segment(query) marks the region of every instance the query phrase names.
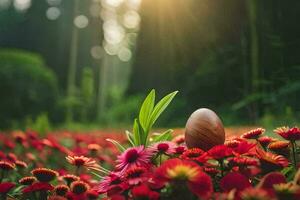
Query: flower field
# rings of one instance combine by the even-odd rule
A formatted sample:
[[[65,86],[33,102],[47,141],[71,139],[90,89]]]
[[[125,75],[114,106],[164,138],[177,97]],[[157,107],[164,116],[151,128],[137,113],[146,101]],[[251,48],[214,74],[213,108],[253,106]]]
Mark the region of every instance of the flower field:
[[[1,174],[0,194],[2,199],[125,199],[247,199],[300,199],[300,174],[297,170],[297,156],[292,147],[300,137],[300,130],[296,128],[284,128],[274,129],[275,133],[281,136],[282,140],[277,139],[263,135],[264,129],[259,128],[246,132],[241,136],[229,136],[223,145],[218,145],[207,151],[197,148],[188,149],[185,144],[183,130],[176,130],[176,135],[169,141],[155,142],[146,146],[140,146],[130,147],[123,133],[85,133],[76,134],[68,132],[53,133],[43,137],[39,136],[36,132],[29,130],[25,132],[15,131],[10,134],[1,134],[0,170]],[[116,141],[127,149],[120,150],[105,138]]]
[[[155,91],[151,91],[142,105],[138,116],[134,121],[132,132],[126,131],[125,133],[115,132],[73,133],[67,131],[53,132],[43,136],[32,130],[4,133],[0,134],[0,200],[11,199],[28,200],[91,200],[100,199],[123,200],[129,199],[136,200],[182,199],[189,200],[199,199],[206,200],[277,200],[287,200],[300,199],[300,173],[298,159],[299,149],[296,142],[300,139],[300,128],[281,127],[274,130],[274,137],[268,136],[263,128],[224,129],[222,123],[216,114],[208,109],[200,109],[194,112],[188,120],[186,129],[178,129],[161,132],[151,130],[155,122],[175,96],[177,92],[170,93],[155,104]]]

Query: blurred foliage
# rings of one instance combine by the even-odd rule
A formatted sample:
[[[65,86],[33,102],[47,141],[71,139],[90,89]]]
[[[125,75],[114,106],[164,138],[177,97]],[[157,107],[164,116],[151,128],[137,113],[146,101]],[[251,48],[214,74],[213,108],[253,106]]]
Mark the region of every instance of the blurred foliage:
[[[134,118],[137,114],[138,112],[138,108],[141,104],[142,102],[143,96],[137,95],[133,95],[126,98],[120,98],[112,104],[110,108],[105,114],[102,119],[105,125],[118,127],[125,126],[131,124]]]
[[[0,106],[0,128],[12,126],[11,122],[21,122],[29,116],[35,119],[39,115],[44,112],[47,112],[51,115],[55,109],[58,93],[57,80],[52,70],[46,67],[42,58],[35,54],[20,50],[2,49],[0,51],[0,89],[1,93]]]
[[[88,117],[91,112],[92,107],[94,102],[93,101],[95,92],[94,89],[94,81],[93,72],[91,68],[85,67],[87,68],[83,68],[82,76],[81,81],[80,93],[81,105],[81,121],[86,122],[88,119]]]
[[[58,7],[62,12],[58,20],[53,21],[46,19],[45,12],[49,7],[45,1],[32,1],[32,5],[26,13],[18,13],[11,8],[0,11],[0,46],[18,48],[38,52],[57,75],[60,95],[57,106],[57,86],[52,73],[42,71],[44,62],[35,55],[20,53],[8,60],[0,58],[0,87],[3,97],[0,101],[0,118],[2,127],[8,127],[24,120],[28,114],[35,122],[37,116],[45,112],[49,112],[49,122],[63,122],[67,105],[74,107],[74,123],[67,125],[78,128],[85,124],[89,127],[96,125],[120,126],[131,123],[143,98],[152,88],[156,89],[158,98],[171,91],[180,90],[166,113],[159,119],[158,126],[184,126],[189,115],[195,110],[201,107],[211,108],[221,115],[225,125],[259,123],[268,126],[275,126],[279,120],[282,124],[293,125],[300,116],[300,105],[298,101],[300,97],[300,28],[299,24],[300,12],[300,1],[294,0],[287,2],[279,0],[245,0],[176,0],[143,0],[139,12],[141,20],[136,46],[130,44],[135,51],[131,72],[127,71],[130,62],[117,64],[118,55],[108,55],[101,51],[98,59],[91,58],[91,47],[102,45],[98,40],[104,38],[103,32],[99,31],[103,19],[90,17],[90,1],[80,1],[80,14],[87,15],[90,21],[86,29],[79,30],[78,51],[75,91],[74,96],[66,97],[66,79],[68,72],[71,37],[74,17],[73,13],[74,1],[63,0]],[[101,95],[105,97],[105,106],[101,107]],[[122,21],[124,15],[118,14],[115,18]],[[126,13],[125,7],[121,5],[118,9]],[[32,83],[36,78],[44,84]],[[6,80],[12,85],[5,85],[2,79]],[[104,112],[98,120],[97,112]],[[42,88],[45,83],[49,88]],[[126,80],[130,73],[130,80]],[[107,82],[100,80],[107,78]],[[9,65],[1,63],[14,63]],[[12,94],[15,89],[17,93]]]
[[[35,120],[29,117],[26,119],[26,123],[25,125],[26,129],[34,130],[38,133],[42,135],[44,135],[50,131],[51,129],[51,125],[49,120],[48,115],[47,113],[41,113],[41,114],[37,116]]]
[[[279,0],[253,1],[226,0],[219,1],[215,0],[191,1],[178,0],[175,5],[172,0],[143,0],[141,8],[142,21],[137,46],[136,59],[134,63],[130,86],[128,90],[129,94],[145,93],[154,86],[160,94],[168,91],[179,90],[180,106],[170,105],[171,112],[177,113],[163,119],[162,125],[176,125],[183,126],[189,114],[199,107],[208,107],[220,114],[226,125],[257,123],[267,123],[280,120],[288,125],[294,123],[300,116],[300,105],[297,101],[300,96],[299,80],[300,28],[297,23],[300,16],[300,2],[295,0],[288,3]],[[257,38],[258,44],[252,42]],[[157,31],[152,31],[155,26]],[[254,52],[258,57],[253,57]],[[183,116],[183,120],[177,120]],[[289,120],[285,120],[288,115]]]

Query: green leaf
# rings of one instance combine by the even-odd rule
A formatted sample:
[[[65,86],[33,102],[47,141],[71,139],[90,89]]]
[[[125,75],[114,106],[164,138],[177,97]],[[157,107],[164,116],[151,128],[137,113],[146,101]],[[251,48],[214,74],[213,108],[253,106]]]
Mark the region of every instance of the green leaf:
[[[125,132],[128,140],[132,146],[135,146],[133,139],[133,137],[132,133],[127,130]]]
[[[106,139],[106,141],[110,142],[116,146],[121,152],[124,152],[126,150],[120,143],[115,140],[111,139]]]
[[[94,172],[89,172],[92,174],[98,178],[100,179],[98,180],[102,180],[104,177]]]
[[[139,124],[137,119],[134,120],[133,131],[133,136],[134,144],[137,146],[141,144],[141,134],[143,133],[140,133]]]
[[[139,121],[143,129],[146,131],[148,126],[149,126],[150,117],[154,107],[155,99],[155,91],[153,88],[151,91],[145,99],[141,107],[139,114]]]
[[[172,135],[170,135],[174,132],[172,131],[174,130],[170,129],[158,135],[156,135],[154,136],[152,141],[153,143],[163,141],[168,141],[172,139]]]
[[[154,108],[150,118],[149,126],[149,130],[150,129],[158,118],[160,116],[170,103],[178,92],[179,91],[174,91],[176,92],[173,92],[169,94],[163,98],[158,102]]]

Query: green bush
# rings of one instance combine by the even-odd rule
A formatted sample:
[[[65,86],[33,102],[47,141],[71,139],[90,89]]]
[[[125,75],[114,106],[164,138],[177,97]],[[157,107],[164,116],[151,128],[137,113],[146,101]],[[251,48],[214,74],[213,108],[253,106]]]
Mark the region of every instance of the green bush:
[[[115,127],[127,125],[132,123],[135,117],[138,113],[137,108],[141,105],[142,101],[142,96],[138,95],[135,95],[131,96],[125,97],[119,100],[116,100],[106,112],[102,119],[105,125],[115,126]]]
[[[0,128],[8,128],[16,124],[20,125],[28,117],[36,118],[40,114],[46,112],[51,114],[55,107],[57,97],[58,89],[56,77],[50,69],[46,67],[42,58],[35,54],[20,50],[6,49],[0,49],[0,91],[1,95],[0,102]]]

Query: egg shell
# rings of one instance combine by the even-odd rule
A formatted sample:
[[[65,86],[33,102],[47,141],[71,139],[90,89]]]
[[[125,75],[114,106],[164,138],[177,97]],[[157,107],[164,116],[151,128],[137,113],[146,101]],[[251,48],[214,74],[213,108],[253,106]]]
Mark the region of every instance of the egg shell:
[[[185,131],[185,141],[188,148],[200,148],[206,151],[213,147],[217,145],[224,144],[225,138],[225,133],[224,128],[222,122],[215,112],[209,109],[205,108],[200,108],[191,114],[186,124]]]

